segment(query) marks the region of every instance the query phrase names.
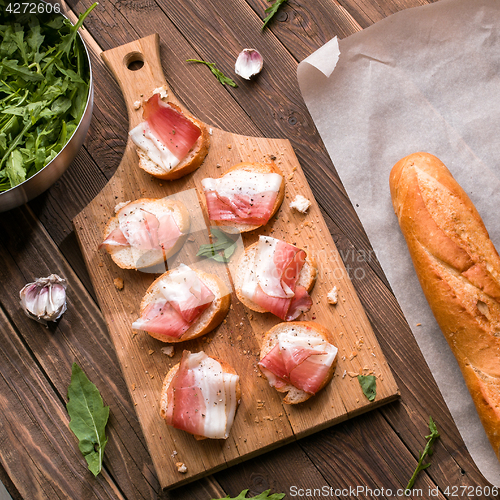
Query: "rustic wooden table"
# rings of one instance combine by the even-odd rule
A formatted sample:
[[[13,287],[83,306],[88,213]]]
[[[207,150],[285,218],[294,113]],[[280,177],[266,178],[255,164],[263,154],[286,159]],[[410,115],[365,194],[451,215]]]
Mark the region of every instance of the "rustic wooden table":
[[[429,414],[437,421],[441,436],[435,447],[431,466],[418,477],[414,498],[464,498],[462,487],[477,487],[472,497],[496,498],[480,492],[488,484],[473,463],[395,299],[304,104],[296,80],[296,64],[335,35],[344,38],[400,10],[429,3],[425,0],[288,0],[263,33],[261,29],[266,0],[102,0],[85,23],[93,64],[95,95],[94,115],[87,141],[69,170],[52,188],[26,206],[0,215],[0,373],[1,377],[0,478],[14,499],[207,499],[236,495],[246,487],[253,495],[269,488],[290,498],[396,498],[398,489],[404,488],[417,463],[419,451],[424,448]],[[125,148],[129,123],[121,93],[98,53],[155,32],[161,35],[161,57],[166,78],[176,95],[194,115],[215,126],[245,135],[290,139],[399,386],[400,400],[170,492],[161,491],[140,427],[82,257],[71,221],[107,183],[119,164]],[[95,479],[87,469],[69,427],[65,406],[72,362],[76,361],[98,387],[111,412],[103,473]],[[27,318],[19,308],[18,292],[29,280],[55,272],[65,276],[70,283],[69,308],[59,323],[47,329]],[[185,63],[189,57],[215,61],[224,73],[234,75],[234,60],[243,47],[255,47],[264,55],[265,69],[255,81],[247,82],[236,77],[239,88],[222,87],[204,66]],[[78,14],[90,5],[91,0],[71,1],[64,7]]]

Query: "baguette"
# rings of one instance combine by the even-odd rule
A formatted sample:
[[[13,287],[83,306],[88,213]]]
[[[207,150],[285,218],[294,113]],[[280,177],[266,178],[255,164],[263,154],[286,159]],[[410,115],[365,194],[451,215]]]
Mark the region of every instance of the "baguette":
[[[185,206],[182,202],[165,198],[157,199],[144,198],[118,205],[115,209],[116,215],[110,218],[104,230],[104,240],[115,230],[120,228],[119,218],[120,214],[135,208],[141,208],[153,214],[158,218],[169,213],[172,215],[179,230],[182,234],[171,248],[166,251],[141,249],[128,246],[122,246],[104,245],[114,262],[122,269],[139,269],[151,267],[161,264],[177,252],[178,252],[184,243],[190,227],[190,216]]]
[[[299,336],[305,335],[321,339],[331,344],[332,340],[330,332],[324,327],[314,322],[291,322],[281,323],[275,326],[265,334],[261,348],[260,357],[261,361],[271,352],[278,342],[278,335],[283,332],[287,332]],[[283,400],[284,404],[298,404],[306,401],[315,394],[313,394],[296,387],[291,382],[281,386],[274,386],[277,391],[286,394]],[[315,392],[316,393],[326,386],[333,376],[335,370],[337,358],[336,355],[324,378]],[[266,370],[263,370],[261,364],[258,365],[262,372],[267,378]]]
[[[193,323],[180,337],[176,337],[154,332],[146,332],[152,337],[163,342],[170,343],[176,343],[190,340],[205,335],[217,327],[223,320],[226,316],[229,310],[231,298],[229,291],[223,281],[215,275],[207,273],[197,269],[193,269],[199,278],[215,296],[213,301],[208,308],[204,310],[198,318]],[[165,273],[156,279],[150,286],[146,292],[141,302],[140,309],[141,316],[149,305],[153,303],[155,299],[159,294],[162,280],[175,270],[175,268]]]
[[[395,164],[390,175],[390,187],[393,206],[408,247],[418,278],[431,309],[458,363],[488,437],[496,455],[500,460],[500,258],[477,211],[464,190],[460,187],[444,164],[435,156],[425,153],[415,153],[404,158]]]
[[[272,218],[277,212],[283,201],[285,193],[285,182],[283,174],[279,168],[272,162],[268,163],[244,162],[236,165],[231,168],[220,177],[222,178],[228,175],[239,171],[250,172],[258,174],[277,174],[281,176],[282,180],[273,206],[268,220]],[[230,220],[210,220],[210,222],[218,226],[220,229],[229,234],[236,234],[253,231],[266,224],[246,224],[240,223]]]

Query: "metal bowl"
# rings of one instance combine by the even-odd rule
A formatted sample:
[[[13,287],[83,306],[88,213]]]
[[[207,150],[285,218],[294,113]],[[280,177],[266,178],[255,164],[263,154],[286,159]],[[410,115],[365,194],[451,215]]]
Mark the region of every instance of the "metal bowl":
[[[84,46],[89,68],[89,93],[84,113],[76,129],[71,138],[56,156],[44,167],[38,172],[20,184],[6,191],[0,193],[0,212],[4,212],[12,209],[24,204],[47,190],[51,185],[55,183],[66,170],[75,158],[84,141],[90,125],[93,107],[93,80],[91,63],[87,47],[80,33],[77,33]]]

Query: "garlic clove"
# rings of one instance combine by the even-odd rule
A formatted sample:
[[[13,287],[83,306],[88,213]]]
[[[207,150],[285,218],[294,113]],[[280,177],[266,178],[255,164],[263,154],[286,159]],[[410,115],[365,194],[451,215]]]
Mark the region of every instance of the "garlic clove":
[[[244,49],[239,55],[236,61],[235,66],[235,70],[236,74],[248,80],[253,76],[257,74],[262,70],[263,66],[263,59],[261,55],[257,50],[253,49]]]
[[[21,307],[30,318],[45,324],[49,321],[55,321],[60,318],[67,308],[66,301],[66,281],[57,275],[53,274],[46,278],[39,278],[33,283],[26,284],[20,292]]]

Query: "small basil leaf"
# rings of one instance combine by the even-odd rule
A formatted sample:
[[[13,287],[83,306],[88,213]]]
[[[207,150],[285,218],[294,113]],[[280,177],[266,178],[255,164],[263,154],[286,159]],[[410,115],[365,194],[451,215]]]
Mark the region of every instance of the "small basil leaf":
[[[361,387],[365,396],[366,396],[369,401],[375,400],[376,396],[376,377],[372,375],[358,375],[358,380]]]

